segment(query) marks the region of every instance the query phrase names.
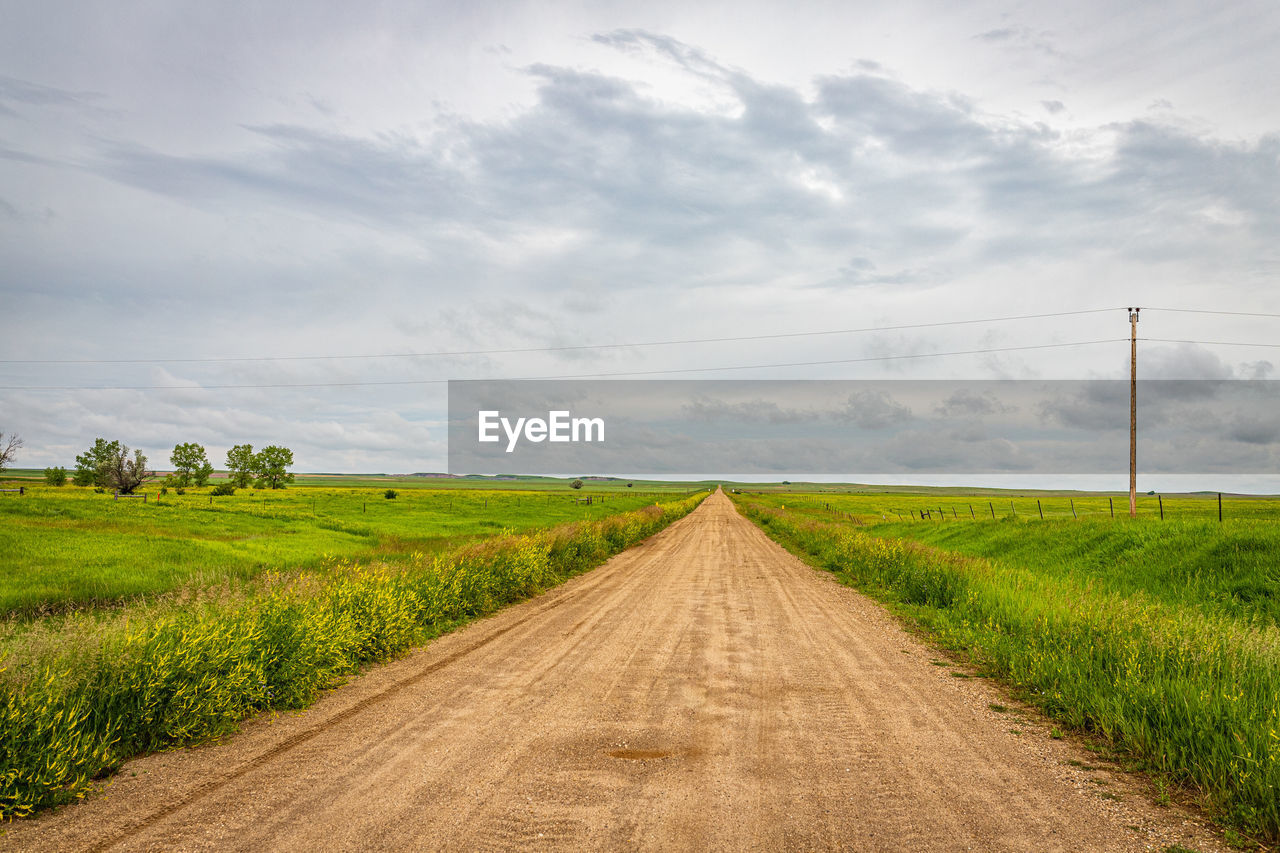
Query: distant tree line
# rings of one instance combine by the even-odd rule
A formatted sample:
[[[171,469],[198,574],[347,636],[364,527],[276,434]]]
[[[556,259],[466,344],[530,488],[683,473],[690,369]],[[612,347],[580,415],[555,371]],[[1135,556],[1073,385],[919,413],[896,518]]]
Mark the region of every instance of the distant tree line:
[[[146,481],[157,475],[147,469],[147,457],[136,449],[130,457],[130,448],[121,442],[97,438],[92,446],[83,454],[77,456],[73,481],[76,485],[115,490],[123,494],[131,494]],[[270,445],[255,453],[251,444],[237,445],[227,452],[226,462],[233,486],[279,489],[294,481],[294,475],[287,469],[293,465],[293,452],[286,447]],[[196,443],[179,443],[169,457],[174,472],[166,478],[166,484],[180,488],[207,485],[214,469],[203,446]],[[53,483],[59,469],[46,469],[46,481]]]

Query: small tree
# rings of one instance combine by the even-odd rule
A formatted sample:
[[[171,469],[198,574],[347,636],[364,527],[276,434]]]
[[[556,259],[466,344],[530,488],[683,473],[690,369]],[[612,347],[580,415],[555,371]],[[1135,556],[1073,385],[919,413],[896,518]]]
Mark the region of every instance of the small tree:
[[[114,489],[122,494],[131,494],[148,479],[154,476],[154,472],[150,472],[146,470],[147,459],[140,450],[134,451],[133,459],[129,458],[129,447],[119,444],[119,449],[105,464],[105,476],[106,486]]]
[[[106,472],[111,460],[120,454],[122,446],[119,441],[108,442],[104,439],[96,438],[94,444],[84,454],[76,456],[76,468],[72,483],[78,486],[94,486],[105,489],[108,485]]]
[[[246,489],[254,480],[257,462],[251,444],[235,445],[228,451],[226,457],[227,467],[230,473],[230,479],[235,486]]]
[[[293,455],[290,449],[280,446],[266,446],[254,456],[255,463],[254,471],[258,479],[256,484],[260,487],[267,487],[273,489],[281,489],[294,480],[294,475],[286,470],[293,465]]]
[[[583,486],[583,482],[579,479],[575,479],[571,484],[571,488],[576,489],[581,489]]]
[[[209,477],[213,471],[213,467],[207,458],[205,447],[195,443],[177,444],[169,460],[174,468],[174,478],[176,485],[184,487],[192,483],[197,486],[203,486],[207,484]]]
[[[64,486],[67,481],[67,470],[63,467],[49,467],[44,470],[44,477],[47,485],[56,486]]]
[[[6,438],[4,433],[0,431],[0,472],[3,472],[12,462],[16,455],[16,453],[24,444],[23,440],[16,433],[12,433]]]

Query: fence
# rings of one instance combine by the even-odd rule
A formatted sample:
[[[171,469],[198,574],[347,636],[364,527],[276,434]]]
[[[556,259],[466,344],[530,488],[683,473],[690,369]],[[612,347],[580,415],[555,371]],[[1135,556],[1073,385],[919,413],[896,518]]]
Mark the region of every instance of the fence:
[[[1124,511],[1117,517],[1114,498],[1101,496],[1075,498],[1064,495],[1054,498],[1024,496],[1020,498],[1024,509],[1019,512],[1016,500],[1000,499],[1008,504],[1008,511],[997,510],[992,499],[985,502],[988,508],[983,512],[980,502],[951,503],[946,501],[913,506],[884,506],[863,510],[826,501],[800,505],[828,512],[837,518],[865,524],[864,515],[886,522],[890,519],[935,522],[964,520],[966,511],[970,520],[1028,517],[1041,520],[1097,518],[1128,519],[1128,513]],[[1222,493],[1208,493],[1201,496],[1177,496],[1166,506],[1162,494],[1148,493],[1141,497],[1155,502],[1139,510],[1140,517],[1169,519],[1217,519],[1221,524],[1229,516],[1239,520],[1274,520],[1280,509],[1280,502],[1272,496],[1236,496],[1229,507]],[[800,504],[799,495],[792,495],[788,502]],[[1063,497],[1067,497],[1066,506],[1060,505]]]

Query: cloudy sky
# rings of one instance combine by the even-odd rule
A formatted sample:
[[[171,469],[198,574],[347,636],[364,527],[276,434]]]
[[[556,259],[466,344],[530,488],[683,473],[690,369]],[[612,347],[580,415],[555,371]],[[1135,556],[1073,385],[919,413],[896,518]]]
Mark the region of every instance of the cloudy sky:
[[[0,1],[0,429],[26,438],[19,466],[68,465],[97,435],[142,448],[161,466],[175,442],[200,441],[217,465],[233,443],[290,445],[300,471],[440,471],[446,466],[445,379],[620,374],[694,378],[1116,378],[1128,371],[1127,318],[1119,306],[1142,305],[1141,374],[1169,378],[1273,378],[1280,349],[1238,343],[1280,343],[1280,318],[1176,312],[1157,308],[1280,314],[1280,9],[1273,2],[1047,3],[613,3],[603,2],[23,3]],[[649,346],[633,344],[893,327],[917,328]]]

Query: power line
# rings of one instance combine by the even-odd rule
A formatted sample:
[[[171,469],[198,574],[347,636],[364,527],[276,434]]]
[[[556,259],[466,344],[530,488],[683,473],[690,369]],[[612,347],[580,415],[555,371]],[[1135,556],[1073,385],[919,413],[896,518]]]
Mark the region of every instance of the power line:
[[[873,327],[691,339],[665,340],[626,343],[566,345],[561,346],[398,353],[335,355],[182,358],[138,359],[0,359],[0,364],[150,364],[173,363],[219,363],[407,358],[445,357],[555,352],[749,341],[906,330],[1049,318],[1119,311],[1116,307],[1084,310],[964,320],[944,321]]]
[[[729,371],[845,364],[1047,349],[1122,342],[1128,338],[1112,339],[940,352],[780,363],[663,369],[636,371],[497,378],[488,381],[568,380],[682,374],[702,372]],[[13,391],[138,391],[171,390],[206,391],[219,390],[342,387],[397,386],[439,384],[448,383],[449,379],[437,379],[334,382],[197,385],[115,386],[0,386],[0,390]]]
[[[1149,338],[1139,338],[1139,340],[1153,342],[1208,345],[1234,346],[1253,347],[1280,347],[1280,343],[1269,342],[1265,343],[1241,342],[1217,341],[1206,341],[1171,339]]]
[[[1232,311],[1190,309],[1145,307],[1141,310],[1183,313],[1254,317],[1269,318],[1280,318],[1280,314],[1270,313]]]

